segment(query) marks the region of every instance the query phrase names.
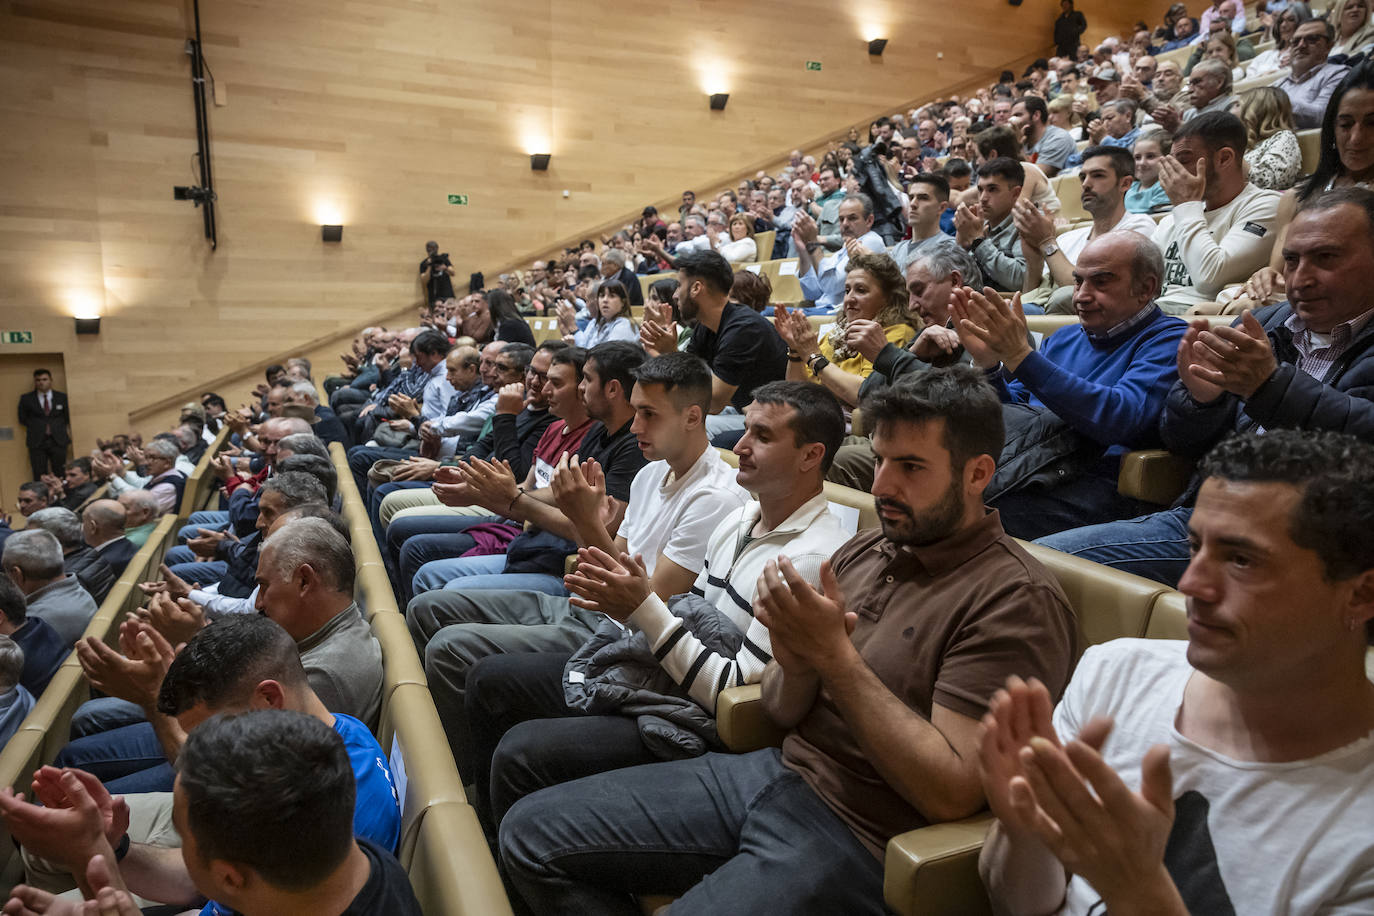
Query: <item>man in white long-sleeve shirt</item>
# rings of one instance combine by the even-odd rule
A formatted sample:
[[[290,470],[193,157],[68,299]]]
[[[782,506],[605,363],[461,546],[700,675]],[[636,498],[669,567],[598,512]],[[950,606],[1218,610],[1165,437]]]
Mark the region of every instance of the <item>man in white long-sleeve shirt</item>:
[[[756,497],[723,517],[707,542],[705,561],[689,592],[666,599],[653,591],[643,564],[628,557],[585,552],[577,571],[566,579],[578,605],[604,614],[638,637],[631,644],[644,655],[652,654],[683,695],[714,716],[718,693],[727,687],[759,682],[773,654],[767,628],[752,615],[752,602],[758,580],[768,562],[787,554],[810,583],[820,583],[820,567],[851,534],[830,510],[823,492],[824,475],[843,435],[843,417],[837,399],[819,386],[783,381],[761,386],[747,410],[745,435],[734,448],[739,458],[738,483]],[[469,676],[468,712],[477,754],[491,753],[490,798],[493,826],[523,796],[544,787],[599,772],[659,760],[641,738],[635,716],[591,714],[566,702],[562,666],[544,668],[563,677],[532,677],[533,669],[508,656],[479,663]],[[689,620],[706,621],[719,615],[744,634],[736,653],[715,652],[692,630]],[[493,660],[502,667],[500,674],[485,670]],[[530,713],[541,706],[540,713],[554,718],[531,718]]]
[[[1225,112],[1206,112],[1185,122],[1174,137],[1172,155],[1161,160],[1160,181],[1175,209],[1161,221],[1152,238],[1164,253],[1166,265],[1164,289],[1156,302],[1167,314],[1178,315],[1199,303],[1212,301],[1226,285],[1242,283],[1268,262],[1275,239],[1279,193],[1251,185],[1244,174],[1243,157],[1248,143],[1245,126],[1237,117]]]

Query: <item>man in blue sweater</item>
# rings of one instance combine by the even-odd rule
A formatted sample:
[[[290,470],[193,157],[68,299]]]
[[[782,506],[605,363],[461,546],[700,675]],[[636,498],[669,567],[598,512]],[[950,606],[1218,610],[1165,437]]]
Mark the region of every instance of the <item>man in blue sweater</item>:
[[[1189,330],[1178,352],[1180,379],[1169,393],[1159,430],[1169,451],[1191,458],[1200,457],[1233,431],[1292,429],[1341,432],[1374,443],[1374,286],[1374,192],[1352,186],[1327,192],[1302,203],[1282,244],[1287,301],[1243,316],[1233,327],[1210,329],[1201,321]],[[1129,520],[1066,531],[1041,541],[1044,545],[1175,586],[1188,566],[1190,551],[1189,522],[1198,485],[1196,481],[1172,509]]]
[[[1048,338],[1038,352],[1030,347],[1018,294],[1009,305],[989,288],[981,294],[967,287],[952,294],[952,306],[961,343],[994,384],[1007,407],[1008,443],[998,464],[1003,481],[987,504],[999,510],[1005,530],[1017,537],[1034,538],[1070,528],[1138,515],[1142,505],[1117,494],[1118,459],[1127,450],[1158,445],[1157,425],[1167,392],[1178,376],[1175,353],[1188,325],[1163,313],[1154,302],[1165,271],[1160,251],[1150,240],[1132,231],[1106,232],[1084,248],[1075,266],[1073,304],[1081,322]]]

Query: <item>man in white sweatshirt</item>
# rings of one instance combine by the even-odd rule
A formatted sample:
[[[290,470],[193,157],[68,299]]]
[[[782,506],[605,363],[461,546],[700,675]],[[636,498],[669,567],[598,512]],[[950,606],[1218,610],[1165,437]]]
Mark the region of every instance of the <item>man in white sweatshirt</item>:
[[[767,563],[785,553],[810,583],[819,584],[821,566],[852,534],[830,510],[823,490],[824,475],[844,433],[840,403],[825,389],[807,383],[779,381],[758,388],[746,413],[746,433],[734,449],[739,458],[738,483],[755,497],[740,508],[723,516],[707,544],[705,561],[689,592],[666,599],[653,591],[642,558],[583,550],[577,571],[565,578],[576,605],[605,615],[630,632],[642,634],[644,644],[683,694],[714,716],[718,696],[725,688],[759,682],[773,654],[767,628],[751,612],[755,589]],[[641,739],[635,715],[594,715],[566,701],[564,685],[581,673],[564,671],[571,652],[493,656],[476,663],[468,675],[467,713],[478,766],[478,809],[496,826],[513,803],[537,789],[596,773],[660,760]],[[736,653],[713,651],[688,623],[714,621],[713,610],[744,634]]]
[[[1212,301],[1226,285],[1242,283],[1268,262],[1276,235],[1276,218],[1280,194],[1248,183],[1242,161],[1248,142],[1244,124],[1228,112],[1206,112],[1186,121],[1175,134],[1171,155],[1160,161],[1160,181],[1174,208],[1159,224],[1152,238],[1164,253],[1166,267],[1164,290],[1156,301],[1167,314],[1180,315],[1196,304]]]

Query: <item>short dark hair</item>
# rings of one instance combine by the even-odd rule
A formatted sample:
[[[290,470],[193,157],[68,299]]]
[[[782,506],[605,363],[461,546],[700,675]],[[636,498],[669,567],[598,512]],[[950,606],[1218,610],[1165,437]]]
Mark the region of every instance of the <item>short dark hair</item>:
[[[730,299],[759,312],[768,308],[771,302],[772,288],[771,280],[761,271],[757,273],[742,268],[735,272]]]
[[[553,354],[569,348],[572,346],[566,341],[556,338],[550,338],[550,339],[540,342],[534,352],[543,351]]]
[[[1024,104],[1028,117],[1032,117],[1038,113],[1042,123],[1048,123],[1048,109],[1044,100],[1038,97],[1027,95],[1018,100]]]
[[[984,162],[978,171],[980,179],[987,177],[999,177],[1005,179],[1014,186],[1023,186],[1025,179],[1025,170],[1021,163],[1015,159],[1007,157],[997,157]]]
[[[943,440],[945,448],[950,452],[952,466],[957,470],[979,455],[990,455],[995,461],[999,459],[1005,439],[1002,405],[996,393],[981,371],[969,366],[957,365],[944,368],[935,368],[902,376],[893,384],[879,388],[863,398],[861,405],[865,417],[873,417],[873,427],[876,432],[892,423],[923,424],[932,420],[944,420]]]
[[[1374,522],[1374,446],[1342,433],[1298,429],[1270,429],[1263,434],[1235,434],[1218,445],[1203,459],[1200,470],[1204,478],[1214,477],[1233,482],[1274,482],[1291,484],[1302,492],[1289,522],[1289,534],[1294,543],[1319,555],[1327,581],[1345,581],[1374,567],[1374,539],[1368,535]]]
[[[535,352],[535,348],[522,342],[508,342],[499,354],[510,361],[513,367],[523,373],[530,363]]]
[[[0,571],[0,613],[13,625],[17,626],[23,623],[27,615],[26,597],[5,571]]]
[[[331,460],[312,454],[296,453],[278,462],[276,466],[277,477],[300,474],[308,475],[316,480],[324,491],[324,504],[332,504],[337,492],[338,480],[337,471]]]
[[[1210,153],[1214,153],[1224,148],[1231,148],[1238,157],[1244,156],[1248,145],[1248,136],[1244,123],[1236,116],[1228,112],[1213,111],[1201,113],[1186,121],[1174,132],[1173,141],[1175,148],[1180,140],[1190,137],[1198,137]]]
[[[587,361],[595,360],[597,373],[603,386],[610,381],[620,382],[627,403],[635,383],[634,371],[648,359],[646,352],[639,346],[625,341],[609,341],[596,345],[587,352]]]
[[[179,784],[186,802],[187,825],[206,860],[223,860],[251,867],[270,885],[297,892],[311,889],[339,868],[355,846],[353,826],[357,782],[343,740],[335,730],[314,717],[293,711],[266,709],[230,716],[215,716],[190,733],[178,758]]]
[[[668,277],[654,282],[650,287],[650,293],[657,297],[659,301],[667,303],[673,303],[678,286],[678,280],[674,277]]]
[[[51,377],[51,371],[45,368],[38,368],[33,371],[33,378],[37,378],[41,375],[47,375]]]
[[[823,445],[824,451],[821,468],[823,474],[829,470],[845,434],[845,423],[842,406],[834,394],[822,386],[808,382],[780,380],[767,383],[755,389],[752,394],[753,401],[760,404],[790,406],[796,413],[790,425],[798,448],[817,441]]]
[[[80,456],[66,463],[64,470],[69,470],[73,468],[79,469],[88,476],[92,473],[92,467],[90,457]]]
[[[551,365],[570,365],[574,367],[576,379],[580,382],[583,376],[583,370],[588,354],[586,349],[571,345],[567,345],[562,348],[551,351]]]
[[[40,481],[29,481],[21,484],[18,488],[21,491],[29,491],[45,501],[51,500],[51,493],[47,485]]]
[[[950,188],[948,180],[940,174],[932,172],[918,174],[912,178],[910,185],[922,184],[928,185],[932,190],[934,196],[942,202],[947,202],[950,195]]]
[[[202,704],[218,713],[228,704],[246,702],[253,689],[263,680],[274,680],[289,686],[299,686],[308,682],[296,643],[282,626],[265,616],[254,614],[229,614],[197,632],[176,656],[164,676],[157,696],[157,710],[163,714],[174,717]]]
[[[411,352],[415,354],[434,355],[447,355],[452,346],[446,335],[434,329],[428,329],[418,334],[411,345]]]
[[[701,358],[689,353],[671,352],[646,360],[631,372],[638,384],[650,384],[662,386],[678,410],[684,410],[693,405],[699,406],[704,414],[709,413],[712,393],[713,376],[709,367]]]
[[[1374,191],[1358,186],[1347,186],[1333,189],[1300,201],[1296,212],[1301,213],[1309,211],[1329,211],[1345,205],[1353,206],[1362,211],[1367,221],[1366,241],[1374,240],[1374,201]]]
[[[227,410],[227,405],[223,397],[217,394],[211,393],[203,397],[201,404],[208,409],[211,405],[216,405],[223,410]]]
[[[293,519],[300,518],[320,519],[329,524],[347,543],[351,543],[352,533],[346,520],[329,506],[321,504],[307,504],[291,508],[287,514]]]
[[[952,158],[947,160],[943,169],[941,170],[946,178],[960,178],[972,175],[972,167],[967,161],[961,158]]]
[[[1085,149],[1081,155],[1082,162],[1086,163],[1092,157],[1104,157],[1110,160],[1111,166],[1117,178],[1130,177],[1135,177],[1134,159],[1132,152],[1128,149],[1123,147],[1102,145],[1095,145]]]
[[[677,268],[688,282],[699,279],[715,292],[727,297],[733,284],[733,272],[727,259],[716,251],[710,250],[688,252],[676,258]]]
[[[265,368],[265,377],[270,382],[274,376],[285,372],[285,367],[280,364],[271,364]]]

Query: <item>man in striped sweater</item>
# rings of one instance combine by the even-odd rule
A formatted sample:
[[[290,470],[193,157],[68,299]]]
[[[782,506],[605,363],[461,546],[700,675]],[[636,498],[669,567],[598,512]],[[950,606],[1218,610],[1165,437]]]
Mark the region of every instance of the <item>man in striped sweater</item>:
[[[746,414],[746,433],[734,449],[739,458],[737,482],[755,497],[720,520],[706,547],[705,562],[689,592],[666,599],[654,592],[643,559],[594,549],[580,551],[578,571],[564,578],[576,605],[607,616],[639,637],[683,695],[714,715],[718,693],[727,687],[759,682],[773,654],[767,629],[751,612],[755,587],[767,563],[786,553],[809,582],[820,583],[820,567],[851,534],[829,509],[823,490],[824,475],[845,431],[840,404],[827,390],[807,383],[779,381],[758,388]],[[574,653],[564,652],[557,661],[535,654],[491,656],[476,663],[468,675],[467,711],[477,760],[478,802],[496,827],[508,808],[529,792],[587,775],[659,760],[642,739],[634,715],[589,715],[580,704],[570,707],[565,691],[565,661]],[[712,608],[744,634],[737,653],[714,652],[686,623]]]

